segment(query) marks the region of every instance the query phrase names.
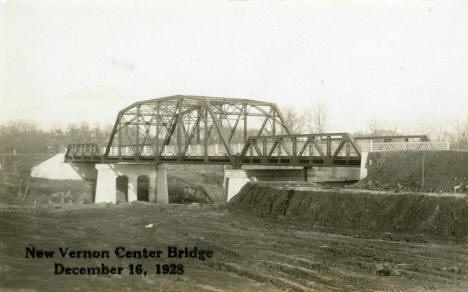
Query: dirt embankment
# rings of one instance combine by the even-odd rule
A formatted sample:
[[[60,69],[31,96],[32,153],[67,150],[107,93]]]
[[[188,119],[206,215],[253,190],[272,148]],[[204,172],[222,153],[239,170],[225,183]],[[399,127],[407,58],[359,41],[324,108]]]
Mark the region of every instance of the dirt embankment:
[[[357,188],[372,189],[397,190],[404,190],[430,192],[464,192],[468,193],[468,151],[429,151],[419,152],[392,152],[370,153],[367,161],[368,171],[368,176],[353,186]]]
[[[270,216],[274,217],[283,216],[303,219],[316,226],[343,229],[359,229],[372,231],[401,233],[424,234],[436,237],[447,237],[460,239],[468,235],[468,201],[464,194],[447,194],[443,195],[415,193],[395,193],[372,191],[337,189],[326,189],[314,187],[287,187],[273,186],[262,183],[248,183],[229,203],[230,208],[248,211],[260,216]]]

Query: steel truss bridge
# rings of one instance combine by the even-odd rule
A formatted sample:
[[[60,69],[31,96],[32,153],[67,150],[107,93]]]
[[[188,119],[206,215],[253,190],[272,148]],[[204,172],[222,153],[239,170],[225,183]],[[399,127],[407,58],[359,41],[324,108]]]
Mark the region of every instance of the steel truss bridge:
[[[106,163],[127,162],[150,163],[194,163],[229,164],[236,168],[246,164],[306,166],[360,166],[361,146],[372,139],[380,139],[386,142],[397,140],[407,142],[411,140],[428,141],[426,136],[353,137],[347,133],[293,134],[276,104],[256,100],[177,95],[137,102],[119,111],[106,148],[102,149],[95,143],[77,144],[69,144],[65,155],[65,162],[83,162]]]

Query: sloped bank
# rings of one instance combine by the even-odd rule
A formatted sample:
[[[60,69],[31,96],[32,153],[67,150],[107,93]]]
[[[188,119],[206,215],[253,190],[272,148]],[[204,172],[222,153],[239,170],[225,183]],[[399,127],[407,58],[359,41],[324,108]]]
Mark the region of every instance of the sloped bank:
[[[248,183],[229,203],[230,208],[241,210],[245,210],[260,216],[284,216],[305,219],[314,225],[324,227],[358,229],[387,232],[403,233],[424,234],[436,237],[454,237],[460,239],[468,235],[468,202],[465,194],[434,194],[412,193],[394,193],[379,191],[340,189],[324,189],[316,187],[283,187],[279,185],[260,183]]]
[[[468,192],[468,151],[398,151],[394,152],[384,152],[370,153],[367,160],[368,176],[354,185],[355,188],[389,190],[400,190],[430,192]]]

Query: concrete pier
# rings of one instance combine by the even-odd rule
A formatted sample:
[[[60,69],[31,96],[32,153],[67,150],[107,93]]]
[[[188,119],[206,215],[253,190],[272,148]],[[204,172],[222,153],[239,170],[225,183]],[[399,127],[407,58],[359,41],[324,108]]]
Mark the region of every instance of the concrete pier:
[[[363,179],[367,177],[368,173],[368,166],[367,164],[369,152],[362,152],[361,155],[360,176],[359,179]]]
[[[169,204],[168,195],[167,174],[167,165],[165,164],[158,164],[157,166],[156,187],[156,202],[164,204]],[[151,200],[151,194],[150,196],[150,202]]]
[[[139,199],[166,204],[168,203],[167,181],[166,168],[164,164],[155,165],[145,164],[119,163],[112,164],[96,164],[97,176],[95,203],[107,202],[116,203],[117,193],[116,183],[118,177],[125,176],[128,180],[127,197],[129,202],[135,201]],[[143,182],[145,182],[144,188],[142,189]],[[141,199],[139,198],[139,187]]]

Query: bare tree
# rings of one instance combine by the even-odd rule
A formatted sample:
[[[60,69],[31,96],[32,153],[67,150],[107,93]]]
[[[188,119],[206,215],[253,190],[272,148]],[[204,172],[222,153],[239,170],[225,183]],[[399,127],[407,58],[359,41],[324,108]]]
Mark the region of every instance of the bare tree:
[[[373,136],[388,136],[399,135],[398,126],[395,122],[388,123],[385,123],[375,118],[373,118],[369,120],[367,125],[368,129],[367,134]]]
[[[416,134],[422,134],[426,135],[431,139],[433,138],[434,134],[437,131],[433,128],[435,127],[434,122],[427,119],[420,119],[417,123]]]
[[[398,135],[400,131],[399,130],[400,126],[399,128],[399,123],[397,121],[393,120],[389,122],[389,129],[392,133],[392,135]]]
[[[311,132],[318,133],[323,133],[327,131],[329,125],[328,124],[329,120],[328,119],[328,111],[325,103],[319,101],[312,107],[311,112],[310,118],[309,129]]]
[[[455,144],[457,149],[464,149],[468,147],[468,116],[464,118],[457,117],[453,123],[454,132],[452,142],[452,144]]]
[[[459,116],[454,122],[454,128],[457,142],[458,141],[463,141],[466,137],[467,133],[468,134],[466,130],[467,130],[467,125],[468,123],[461,118]]]
[[[297,111],[297,110],[290,106],[285,108],[281,111],[284,117],[292,132],[293,133],[304,133],[306,130],[307,119],[305,114]]]
[[[435,134],[435,139],[439,141],[447,141],[448,139],[449,133],[445,123],[443,124],[438,125]]]
[[[382,127],[381,122],[377,119],[373,118],[368,121],[368,126],[367,124],[369,134],[372,135],[377,135]]]

